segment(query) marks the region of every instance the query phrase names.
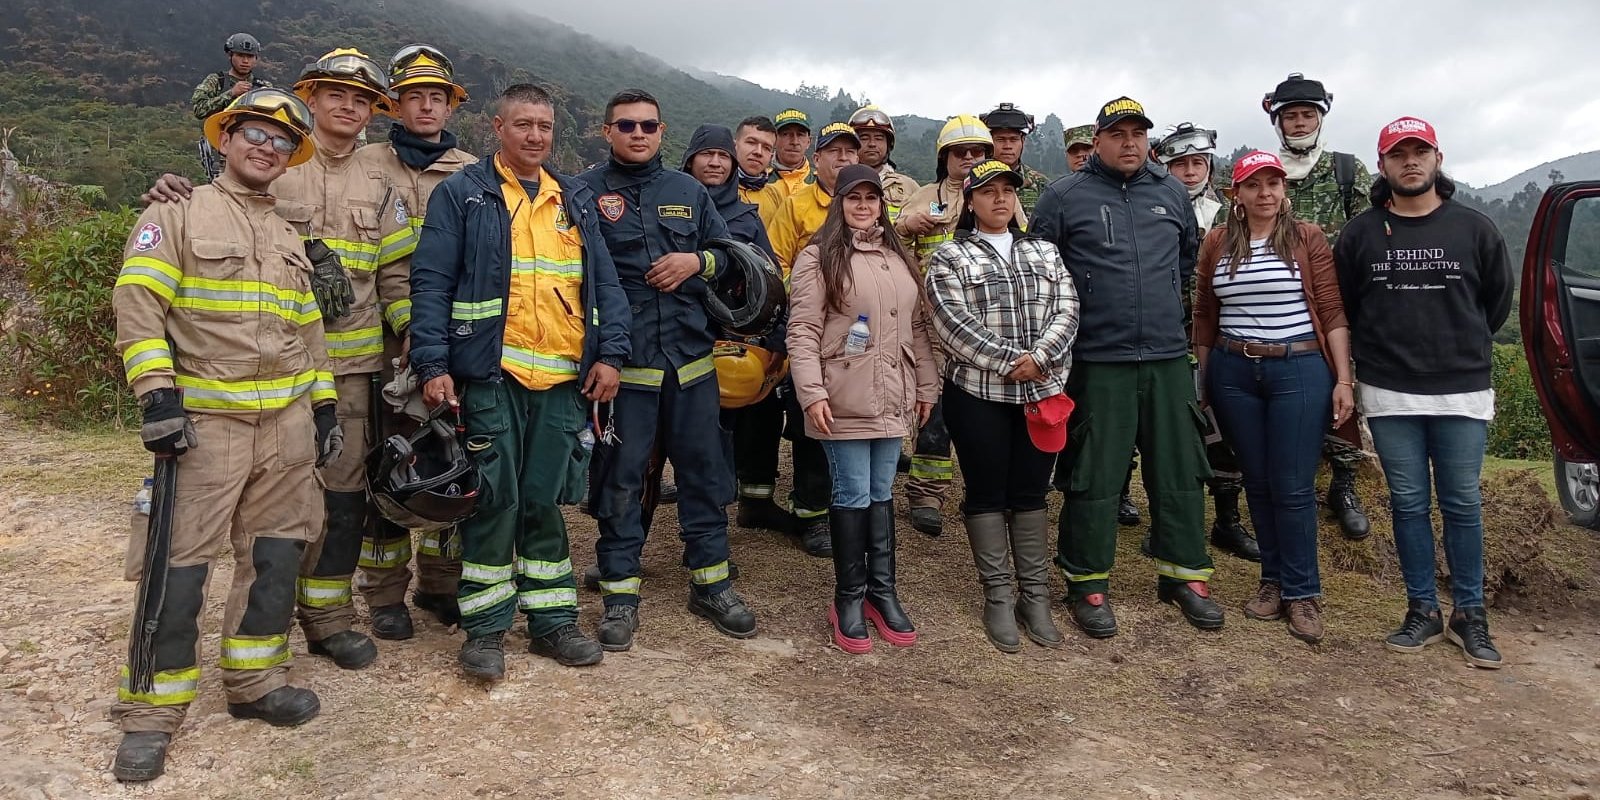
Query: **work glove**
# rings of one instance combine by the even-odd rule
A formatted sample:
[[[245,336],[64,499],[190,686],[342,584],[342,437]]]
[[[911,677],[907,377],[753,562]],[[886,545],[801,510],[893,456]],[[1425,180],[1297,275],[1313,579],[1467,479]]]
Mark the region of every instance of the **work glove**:
[[[325,320],[338,319],[348,315],[355,298],[349,275],[338,255],[319,239],[310,239],[305,242],[306,255],[313,265],[312,289]]]
[[[333,403],[317,407],[314,411],[314,421],[316,432],[316,441],[318,457],[315,466],[320,468],[337,459],[344,449],[344,434],[337,420]]]
[[[143,415],[141,438],[146,449],[158,455],[180,456],[198,443],[194,427],[184,410],[179,396],[173,388],[158,388],[145,393],[140,399]]]

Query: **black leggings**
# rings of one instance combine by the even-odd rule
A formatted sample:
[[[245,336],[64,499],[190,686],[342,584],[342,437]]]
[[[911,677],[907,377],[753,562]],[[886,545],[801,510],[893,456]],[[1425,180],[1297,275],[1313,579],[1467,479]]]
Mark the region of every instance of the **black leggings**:
[[[1028,434],[1022,405],[996,402],[977,398],[946,379],[943,397],[946,424],[960,464],[965,487],[963,514],[968,516],[1009,511],[1031,511],[1045,508],[1051,474],[1057,454],[1043,452],[1034,446]]]

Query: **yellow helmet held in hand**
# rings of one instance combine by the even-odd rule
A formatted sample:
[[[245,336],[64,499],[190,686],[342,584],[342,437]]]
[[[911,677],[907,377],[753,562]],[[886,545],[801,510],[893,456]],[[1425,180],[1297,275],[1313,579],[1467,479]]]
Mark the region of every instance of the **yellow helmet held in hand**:
[[[738,341],[718,341],[712,350],[719,388],[720,407],[724,409],[743,408],[765,399],[776,385],[788,375],[788,360],[760,346]]]
[[[278,124],[286,128],[297,141],[299,147],[289,156],[288,167],[304,163],[314,155],[315,147],[312,137],[312,116],[305,103],[298,97],[282,89],[269,87],[251,89],[237,98],[225,109],[211,116],[204,122],[204,134],[211,147],[220,149],[220,134],[233,127],[236,121],[245,118],[257,118]]]
[[[392,115],[393,109],[389,94],[389,78],[382,68],[371,58],[356,48],[338,48],[324,55],[316,62],[304,68],[299,79],[293,86],[294,92],[303,100],[309,102],[312,94],[318,84],[336,84],[364,90],[373,96],[373,111]]]

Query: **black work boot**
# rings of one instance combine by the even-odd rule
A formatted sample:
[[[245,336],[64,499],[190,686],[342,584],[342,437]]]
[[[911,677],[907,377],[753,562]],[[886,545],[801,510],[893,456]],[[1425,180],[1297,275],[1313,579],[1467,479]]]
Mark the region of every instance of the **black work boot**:
[[[663,480],[659,483],[657,499],[657,505],[671,505],[678,503],[679,493],[678,488],[675,482]]]
[[[1360,541],[1368,537],[1370,530],[1369,518],[1355,491],[1356,474],[1354,467],[1335,463],[1331,467],[1332,476],[1326,501],[1330,515],[1337,520],[1342,533],[1347,539]]]
[[[640,626],[640,620],[636,606],[619,604],[606,606],[598,628],[598,639],[603,650],[614,652],[628,651],[632,646],[635,632]]]
[[[803,519],[796,516],[794,523],[794,529],[799,538],[802,549],[810,556],[821,558],[831,557],[832,547],[828,516],[824,516]]]
[[[868,619],[878,630],[880,635],[893,646],[908,647],[915,643],[917,636],[914,625],[904,610],[897,595],[896,572],[896,557],[897,535],[893,501],[871,503],[866,543],[867,586],[865,612]]]
[[[171,734],[153,731],[125,732],[116,753],[113,768],[113,776],[120,782],[149,782],[163,774],[166,753],[171,740]]]
[[[1483,607],[1468,607],[1454,609],[1445,633],[1446,637],[1461,648],[1469,665],[1487,669],[1499,669],[1502,664],[1501,655],[1495,647],[1489,633],[1486,611]]]
[[[1037,645],[1055,647],[1063,644],[1063,638],[1052,619],[1050,605],[1050,577],[1049,526],[1046,509],[1030,511],[1013,513],[1009,525],[1010,542],[1018,581],[1018,598],[1015,610],[1016,619],[1025,635]]]
[[[722,634],[735,638],[744,639],[753,637],[757,631],[756,617],[732,587],[713,594],[704,594],[697,589],[691,587],[687,608],[693,613],[708,620]]]
[[[964,520],[980,583],[983,588],[985,598],[983,620],[986,636],[993,646],[1002,652],[1013,653],[1021,651],[1020,636],[1015,613],[1015,596],[1007,522],[1004,513],[997,512],[966,516]]]
[[[414,636],[414,625],[407,607],[403,603],[399,604],[373,607],[370,610],[371,630],[376,637],[387,640],[408,640]]]
[[[1408,602],[1407,612],[1401,626],[1385,639],[1385,647],[1392,651],[1406,653],[1416,653],[1444,638],[1444,625],[1440,610],[1436,605],[1424,601],[1412,600]]]
[[[1196,628],[1202,630],[1219,630],[1224,626],[1225,616],[1222,608],[1209,595],[1209,587],[1205,581],[1172,582],[1162,581],[1158,585],[1158,599],[1163,602],[1176,605],[1189,623]]]
[[[353,630],[344,630],[320,640],[307,640],[308,653],[329,658],[341,669],[358,670],[370,665],[375,659],[378,652],[374,642],[364,634]]]
[[[468,676],[487,681],[497,681],[503,678],[505,674],[503,631],[495,631],[477,636],[469,637],[463,644],[458,655],[459,662]]]
[[[1248,561],[1260,562],[1261,556],[1258,543],[1242,523],[1239,505],[1240,490],[1232,486],[1213,490],[1216,518],[1210,533],[1211,543],[1218,549]]]
[[[788,534],[792,528],[793,517],[770,497],[740,497],[735,522],[738,527],[756,530],[767,530]]]
[[[1119,499],[1117,517],[1119,525],[1126,526],[1138,526],[1141,522],[1140,510],[1134,505],[1131,496],[1131,482],[1133,475],[1133,468],[1130,464]]]
[[[238,719],[259,719],[277,727],[291,727],[300,725],[316,717],[320,710],[320,703],[317,695],[310,689],[291,686],[280,686],[253,702],[247,703],[228,703],[228,713]]]
[[[1076,625],[1090,638],[1103,639],[1115,636],[1119,630],[1108,596],[1104,593],[1090,593],[1076,596],[1069,596],[1071,615]]]
[[[440,624],[447,627],[459,626],[461,619],[457,598],[455,594],[433,593],[424,593],[419,591],[414,593],[412,601],[414,606],[419,610],[425,611],[433,615]]]
[[[941,510],[936,507],[911,507],[909,515],[913,529],[931,537],[939,537],[943,532],[943,523]]]
[[[582,634],[577,625],[567,624],[543,636],[530,636],[529,653],[553,659],[562,665],[572,667],[599,664],[603,658],[604,650],[598,643]]]
[[[872,510],[868,508],[849,508],[831,507],[829,512],[835,580],[835,590],[829,613],[832,641],[843,651],[853,654],[870,653],[872,646],[865,616],[864,602],[867,586],[866,548]]]

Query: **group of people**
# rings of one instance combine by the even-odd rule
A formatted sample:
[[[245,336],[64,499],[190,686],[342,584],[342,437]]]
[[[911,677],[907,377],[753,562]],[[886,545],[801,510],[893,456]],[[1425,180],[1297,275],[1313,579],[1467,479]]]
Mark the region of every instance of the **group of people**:
[[[1065,495],[1054,550],[1074,624],[1091,638],[1118,633],[1108,591],[1119,523],[1131,516],[1129,454],[1142,458],[1158,596],[1198,629],[1220,629],[1225,613],[1210,591],[1203,502],[1207,484],[1218,505],[1213,544],[1261,564],[1260,588],[1244,611],[1311,643],[1321,638],[1314,477],[1325,447],[1334,451],[1330,505],[1348,536],[1367,535],[1352,472],[1362,457],[1353,420],[1364,412],[1387,476],[1410,608],[1387,646],[1411,653],[1448,635],[1476,666],[1499,666],[1483,610],[1478,476],[1489,415],[1489,334],[1507,318],[1512,285],[1503,242],[1487,219],[1455,203],[1434,128],[1406,116],[1379,132],[1377,177],[1321,142],[1332,95],[1294,74],[1263,102],[1284,146],[1238,159],[1225,192],[1214,189],[1215,133],[1186,123],[1154,143],[1144,107],[1126,96],[1103,104],[1094,123],[1065,132],[1073,172],[1052,181],[1021,162],[1034,120],[1011,103],[949,120],[937,136],[937,182],[924,187],[894,168],[895,121],[873,105],[817,130],[799,109],[694,130],[680,170],[663,165],[664,109],[648,91],[621,90],[604,107],[608,160],[574,176],[554,169],[556,99],[540,85],[509,85],[493,101],[497,151],[479,158],[460,150],[445,126],[468,94],[437,47],[409,45],[383,66],[355,48],[336,49],[305,68],[290,91],[263,85],[249,73],[259,41],[230,36],[231,72],[207,77],[194,96],[222,172],[205,187],[164,175],[131,236],[114,293],[118,348],[143,411],[145,447],[178,465],[163,604],[135,630],[155,631],[152,675],[125,666],[114,715],[124,732],[113,769],[125,781],[154,779],[199,684],[199,628],[210,571],[225,541],[235,556],[219,660],[230,714],[288,727],[318,714],[316,694],[288,683],[288,627],[297,615],[311,653],[358,670],[376,658],[375,642],[353,627],[352,587],[365,594],[375,637],[410,639],[413,535],[418,536],[413,606],[466,633],[458,658],[466,675],[492,682],[505,676],[505,634],[523,615],[532,653],[578,667],[631,647],[640,628],[641,554],[668,461],[675,469],[688,609],[727,637],[754,637],[757,617],[734,588],[728,522],[794,534],[805,552],[834,561],[831,640],[848,654],[916,643],[917,631],[897,592],[895,474],[906,469],[909,524],[936,537],[959,457],[964,490],[960,509],[984,598],[983,631],[999,651],[1063,643],[1051,613],[1049,489]],[[582,501],[600,524],[592,582],[605,607],[593,638],[577,626],[579,598],[561,506]],[[1455,610],[1446,624],[1435,596],[1429,479],[1443,511]],[[789,504],[776,502],[780,441],[790,440],[795,483]],[[394,117],[387,142],[356,146],[375,113]],[[1241,486],[1257,536],[1245,530],[1237,504]]]

